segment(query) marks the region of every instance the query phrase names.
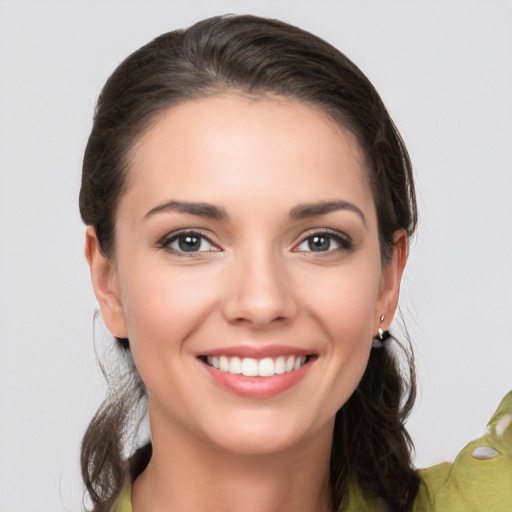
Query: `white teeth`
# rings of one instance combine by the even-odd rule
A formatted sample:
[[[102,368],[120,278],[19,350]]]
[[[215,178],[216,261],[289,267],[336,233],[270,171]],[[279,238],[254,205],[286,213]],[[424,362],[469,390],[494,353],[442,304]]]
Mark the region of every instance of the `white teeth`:
[[[297,370],[298,369],[305,363],[306,359],[305,357],[300,357],[302,358],[296,358],[293,365],[293,370]]]
[[[243,358],[242,361],[242,374],[245,376],[258,376],[258,362],[256,359],[250,358]]]
[[[227,372],[229,368],[229,361],[227,357],[225,356],[221,356],[219,359],[219,369],[225,372]]]
[[[221,368],[220,367],[219,362],[219,358],[210,356],[208,356],[207,359],[207,363],[208,365],[217,369]]]
[[[270,358],[265,358],[261,360],[260,360],[258,364],[258,375],[263,377],[267,377],[272,376],[275,374],[274,365],[274,361]]]
[[[284,356],[280,356],[275,360],[274,369],[275,374],[279,375],[285,373],[285,360]]]
[[[241,374],[242,372],[242,362],[240,358],[238,357],[231,357],[229,363],[229,373],[236,374]]]
[[[307,359],[305,356],[300,357],[291,355],[293,356],[280,356],[276,358],[267,357],[260,360],[252,358],[245,358],[221,356],[220,357],[208,356],[206,360],[208,365],[222,371],[237,375],[241,374],[252,377],[256,376],[263,377],[269,377],[297,370],[304,365]]]

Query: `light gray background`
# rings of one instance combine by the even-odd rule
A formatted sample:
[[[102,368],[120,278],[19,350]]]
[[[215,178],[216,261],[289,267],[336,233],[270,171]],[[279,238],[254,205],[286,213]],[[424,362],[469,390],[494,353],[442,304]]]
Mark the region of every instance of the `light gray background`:
[[[417,465],[422,466],[453,458],[465,443],[482,432],[488,418],[512,383],[512,2],[492,0],[284,1],[33,1],[0,1],[0,512],[78,511],[81,503],[81,486],[78,474],[78,448],[85,425],[102,397],[102,385],[92,349],[92,317],[95,304],[82,251],[83,231],[77,208],[81,161],[97,95],[108,74],[130,52],[162,32],[187,25],[206,16],[229,12],[247,12],[280,18],[315,32],[341,49],[364,70],[380,92],[408,145],[416,170],[421,219],[420,231],[413,245],[403,288],[402,307],[416,350],[422,391],[409,427],[417,447]]]

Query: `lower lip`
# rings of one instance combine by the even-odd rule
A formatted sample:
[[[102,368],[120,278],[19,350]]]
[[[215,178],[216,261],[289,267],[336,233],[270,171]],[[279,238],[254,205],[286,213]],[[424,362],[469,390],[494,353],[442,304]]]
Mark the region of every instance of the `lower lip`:
[[[312,357],[306,363],[297,370],[279,375],[275,375],[271,377],[248,377],[240,374],[236,375],[216,369],[199,360],[199,361],[216,384],[239,396],[253,398],[268,398],[276,396],[291,388],[302,380],[312,365]]]

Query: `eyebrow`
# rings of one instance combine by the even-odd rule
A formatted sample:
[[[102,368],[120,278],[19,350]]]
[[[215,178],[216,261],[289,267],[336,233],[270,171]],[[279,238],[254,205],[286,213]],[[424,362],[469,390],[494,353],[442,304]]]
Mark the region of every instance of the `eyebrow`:
[[[229,217],[225,209],[209,203],[201,202],[187,202],[175,200],[170,200],[153,208],[145,214],[144,218],[147,218],[157,213],[172,211],[206,217],[218,220],[229,220]],[[357,214],[362,220],[364,225],[367,227],[366,218],[362,210],[352,203],[342,200],[336,200],[334,201],[323,201],[318,203],[302,204],[295,207],[290,211],[289,218],[293,220],[299,220],[316,216],[324,215],[339,210],[348,210]]]
[[[157,213],[171,211],[175,211],[183,213],[206,217],[218,220],[228,220],[227,212],[224,209],[208,203],[200,202],[186,202],[174,200],[171,200],[155,207],[145,214],[144,218],[147,218]]]
[[[367,226],[366,218],[362,210],[352,203],[341,200],[334,201],[327,201],[316,203],[299,205],[290,211],[290,219],[298,220],[315,216],[324,215],[337,210],[348,210],[357,214],[361,219],[366,228]]]

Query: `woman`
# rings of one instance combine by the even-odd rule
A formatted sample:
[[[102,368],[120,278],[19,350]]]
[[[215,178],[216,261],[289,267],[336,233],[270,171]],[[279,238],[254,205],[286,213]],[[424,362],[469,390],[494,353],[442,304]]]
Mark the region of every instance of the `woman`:
[[[446,510],[468,500],[451,492],[464,480],[448,478],[449,464],[418,474],[412,464],[404,421],[414,401],[414,367],[410,356],[405,378],[394,353],[399,344],[387,332],[396,309],[409,240],[416,226],[416,205],[410,161],[402,141],[375,89],[353,63],[321,39],[284,23],[247,16],[214,18],[158,38],[128,57],[113,74],[102,91],[84,160],[80,207],[87,228],[86,253],[103,320],[125,356],[127,371],[89,426],[82,445],[82,471],[95,510],[259,510]],[[134,412],[147,401],[152,440],[125,464],[128,428],[138,419]],[[503,504],[505,485],[483,496],[477,486],[467,490],[488,506],[492,498]],[[491,442],[506,428],[501,408]]]

